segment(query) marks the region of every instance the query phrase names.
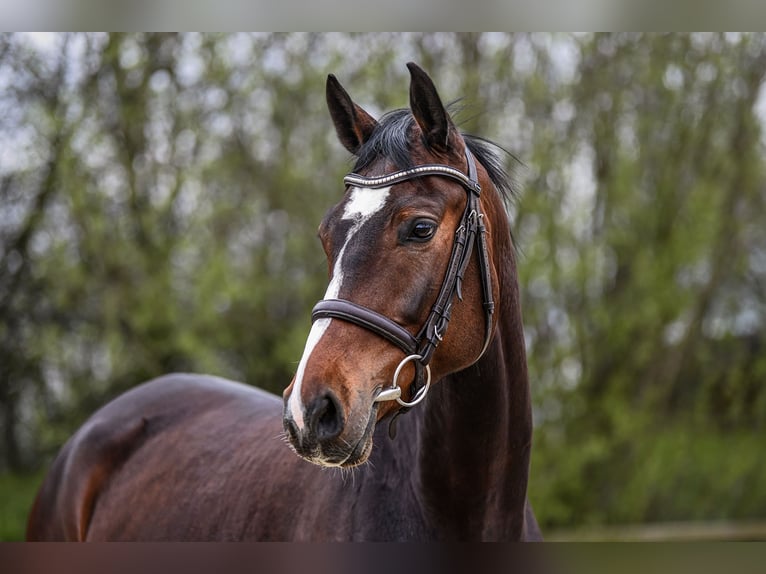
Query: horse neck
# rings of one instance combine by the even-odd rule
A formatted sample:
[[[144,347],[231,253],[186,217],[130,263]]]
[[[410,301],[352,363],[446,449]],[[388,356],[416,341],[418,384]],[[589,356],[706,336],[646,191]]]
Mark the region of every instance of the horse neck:
[[[453,374],[436,384],[424,406],[419,435],[419,489],[428,514],[442,528],[449,530],[445,535],[462,539],[516,539],[522,537],[532,429],[531,409],[524,342],[514,255],[504,210],[501,221],[495,228],[495,257],[503,263],[498,266],[500,296],[498,302],[498,322],[492,343],[478,362],[464,370]]]

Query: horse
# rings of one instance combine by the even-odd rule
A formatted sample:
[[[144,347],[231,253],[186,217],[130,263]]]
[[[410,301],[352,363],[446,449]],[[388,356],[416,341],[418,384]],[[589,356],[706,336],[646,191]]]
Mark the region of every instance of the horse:
[[[98,410],[62,447],[37,495],[28,519],[27,540],[214,540],[343,541],[536,540],[542,537],[527,496],[532,434],[532,416],[514,246],[505,205],[512,188],[497,146],[488,140],[459,132],[428,73],[410,62],[409,109],[393,110],[377,120],[354,102],[333,74],[327,77],[326,100],[339,141],[356,159],[353,172],[346,176],[343,199],[326,213],[318,233],[327,258],[329,282],[325,296],[312,311],[312,324],[296,373],[281,398],[251,386],[199,374],[170,374],[135,387]]]

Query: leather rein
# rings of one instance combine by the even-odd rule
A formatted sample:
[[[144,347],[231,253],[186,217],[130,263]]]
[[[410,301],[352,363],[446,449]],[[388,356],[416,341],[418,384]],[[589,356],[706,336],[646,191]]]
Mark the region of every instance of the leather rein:
[[[480,207],[481,188],[478,179],[474,157],[466,145],[465,152],[468,169],[467,175],[450,166],[439,164],[424,164],[378,177],[368,178],[355,173],[348,174],[343,180],[346,185],[377,189],[390,186],[419,177],[438,176],[450,178],[460,183],[467,192],[467,202],[461,221],[457,228],[446,273],[438,295],[423,326],[415,336],[400,325],[387,317],[369,308],[344,299],[324,299],[318,302],[312,312],[312,322],[321,318],[335,318],[355,324],[375,333],[401,349],[406,355],[395,371],[391,388],[381,390],[375,398],[375,402],[395,400],[402,406],[401,413],[418,403],[424,398],[430,386],[430,370],[429,363],[444,335],[450,319],[455,295],[462,301],[462,282],[475,244],[477,252],[483,295],[483,306],[485,314],[485,332],[483,348],[476,361],[484,354],[490,342],[494,309],[486,237],[486,229]],[[410,402],[402,400],[397,380],[400,372],[407,362],[414,362],[416,374],[410,389]],[[424,369],[428,379],[423,383]]]

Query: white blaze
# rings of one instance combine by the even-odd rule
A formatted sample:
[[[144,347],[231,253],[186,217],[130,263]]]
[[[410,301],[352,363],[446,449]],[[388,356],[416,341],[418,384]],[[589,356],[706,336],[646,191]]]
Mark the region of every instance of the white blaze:
[[[349,230],[344,243],[338,254],[333,270],[332,277],[323,299],[330,299],[337,298],[340,291],[344,276],[342,264],[346,248],[353,238],[367,221],[384,207],[390,191],[390,187],[378,189],[355,187],[351,191],[350,197],[344,209],[342,220],[354,220],[353,224]],[[301,394],[304,372],[308,361],[314,349],[326,331],[332,319],[322,318],[314,322],[307,339],[303,354],[298,367],[292,392],[288,400],[288,407],[294,421],[300,430],[304,424]]]

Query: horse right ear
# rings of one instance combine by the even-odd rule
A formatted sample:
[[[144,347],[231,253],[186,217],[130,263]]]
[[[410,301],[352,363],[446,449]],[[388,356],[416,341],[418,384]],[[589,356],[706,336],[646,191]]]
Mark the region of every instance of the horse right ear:
[[[377,121],[353,101],[334,75],[330,74],[327,79],[326,94],[327,103],[339,140],[347,150],[356,155],[361,147],[369,138],[377,125]]]

